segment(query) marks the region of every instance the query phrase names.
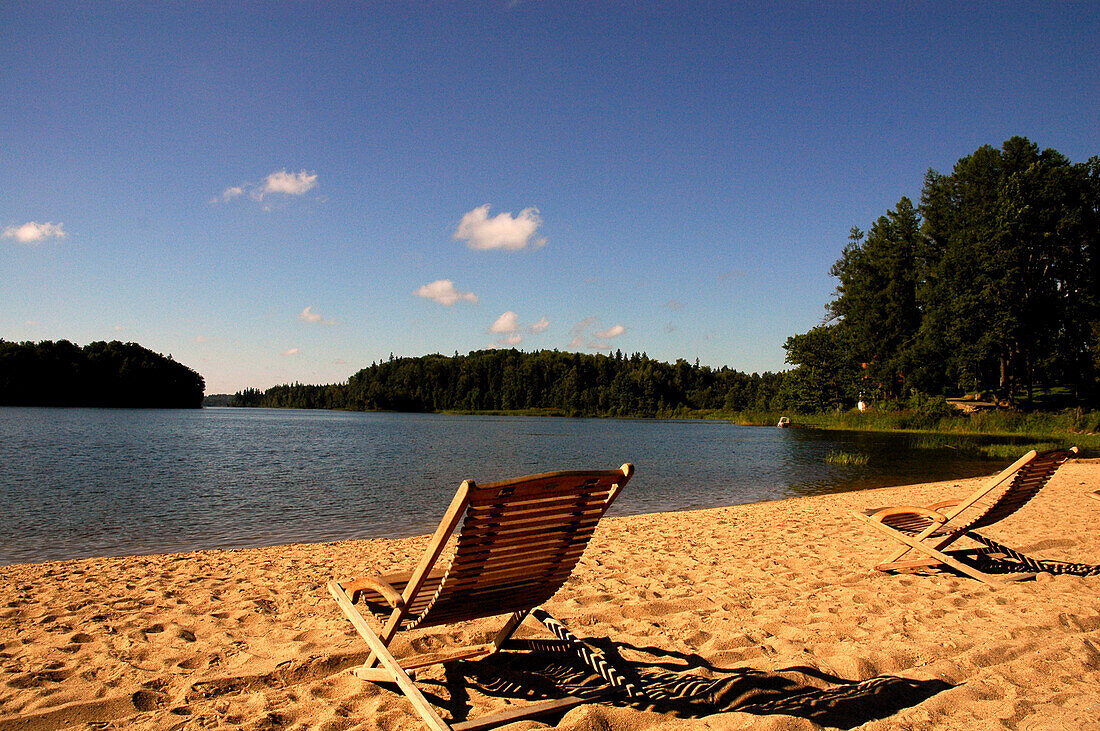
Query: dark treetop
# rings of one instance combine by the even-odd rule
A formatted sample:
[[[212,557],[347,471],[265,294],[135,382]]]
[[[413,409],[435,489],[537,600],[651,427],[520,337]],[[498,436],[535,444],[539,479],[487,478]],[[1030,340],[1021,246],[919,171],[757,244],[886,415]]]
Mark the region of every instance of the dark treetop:
[[[66,340],[16,343],[0,340],[0,406],[62,406],[160,408],[199,408],[202,404],[205,381],[198,373],[183,365],[134,343],[97,341],[81,348]]]

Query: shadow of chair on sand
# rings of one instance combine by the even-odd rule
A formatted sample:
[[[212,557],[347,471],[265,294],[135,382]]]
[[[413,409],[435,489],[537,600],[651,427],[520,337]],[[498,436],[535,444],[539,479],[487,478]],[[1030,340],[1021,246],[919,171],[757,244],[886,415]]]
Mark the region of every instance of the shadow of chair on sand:
[[[600,640],[584,640],[601,651],[626,678],[644,691],[646,700],[636,700],[612,693],[607,683],[567,651],[564,643],[546,642],[533,652],[505,654],[492,660],[448,664],[443,681],[424,680],[422,689],[433,703],[447,710],[456,722],[465,720],[471,711],[470,692],[529,703],[569,695],[687,718],[699,718],[719,713],[735,711],[759,715],[781,714],[804,718],[820,725],[845,729],[890,716],[954,686],[939,680],[922,681],[884,675],[858,682],[836,677],[807,666],[794,666],[778,672],[764,672],[747,668],[717,668],[698,655]],[[622,656],[623,650],[644,657],[631,661]]]

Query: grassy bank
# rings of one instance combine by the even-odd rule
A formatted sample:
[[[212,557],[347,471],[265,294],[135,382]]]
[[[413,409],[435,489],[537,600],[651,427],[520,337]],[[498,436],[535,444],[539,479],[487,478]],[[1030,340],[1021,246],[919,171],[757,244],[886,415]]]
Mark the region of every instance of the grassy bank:
[[[971,414],[953,413],[931,413],[918,410],[885,410],[871,409],[864,412],[852,411],[818,414],[786,414],[796,426],[838,430],[908,432],[923,435],[914,441],[915,446],[931,449],[955,449],[978,452],[990,457],[1011,458],[1030,448],[1040,450],[1077,445],[1083,456],[1100,458],[1100,412],[1073,410],[1054,412],[1023,412],[1002,410]],[[764,412],[749,412],[731,416],[734,423],[754,425],[775,425],[781,415]],[[995,443],[978,443],[973,437],[991,438]]]

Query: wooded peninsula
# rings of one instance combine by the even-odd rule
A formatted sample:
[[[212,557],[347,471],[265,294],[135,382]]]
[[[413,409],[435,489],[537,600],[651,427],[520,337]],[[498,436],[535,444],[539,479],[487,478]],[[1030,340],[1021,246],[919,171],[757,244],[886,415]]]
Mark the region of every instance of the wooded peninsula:
[[[0,406],[126,407],[133,408],[198,408],[202,406],[205,383],[203,377],[186,366],[134,343],[96,341],[81,348],[66,340],[16,343],[0,340]]]

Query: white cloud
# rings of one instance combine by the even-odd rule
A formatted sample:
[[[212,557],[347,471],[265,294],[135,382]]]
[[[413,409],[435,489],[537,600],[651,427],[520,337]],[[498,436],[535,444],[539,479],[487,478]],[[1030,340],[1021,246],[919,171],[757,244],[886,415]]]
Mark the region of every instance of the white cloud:
[[[290,195],[302,195],[317,186],[317,174],[309,174],[303,170],[298,173],[289,173],[285,170],[269,173],[259,190],[259,197],[271,193],[280,193]]]
[[[500,334],[514,334],[518,329],[518,314],[512,311],[507,311],[500,316],[489,328],[488,332]]]
[[[538,248],[546,244],[546,239],[534,237],[542,221],[536,208],[531,207],[524,209],[515,217],[505,211],[490,219],[488,212],[490,207],[487,203],[464,214],[454,234],[454,239],[465,240],[469,248],[480,250],[499,249],[518,250],[530,247]]]
[[[517,332],[497,340],[498,344],[513,346],[521,344],[523,339]]]
[[[243,194],[244,190],[242,186],[231,186],[223,191],[221,197],[223,201],[228,201]]]
[[[417,296],[429,299],[446,306],[451,306],[460,301],[464,301],[474,303],[478,303],[478,298],[473,292],[462,292],[456,289],[451,279],[441,279],[420,287],[413,293]]]
[[[297,317],[304,322],[315,324],[331,325],[336,322],[333,320],[327,320],[319,313],[313,311],[311,306],[307,306]]]
[[[550,321],[544,316],[538,321],[529,326],[528,330],[532,334],[538,334],[543,332],[550,326]]]
[[[621,335],[625,332],[625,328],[622,324],[617,324],[606,330],[594,333],[595,337],[601,339],[607,339],[617,337]]]
[[[272,194],[278,194],[300,196],[317,187],[318,183],[318,175],[309,173],[304,170],[296,173],[285,170],[270,173],[259,184],[247,182],[225,188],[219,197],[214,198],[211,202],[227,202],[246,194],[254,201],[261,202],[268,196]]]
[[[582,347],[597,350],[605,350],[610,348],[609,339],[622,335],[627,330],[621,323],[604,330],[592,333],[592,338],[588,336],[587,330],[598,321],[596,317],[588,317],[576,323],[571,330],[573,337],[570,343],[569,348],[578,348]]]
[[[286,356],[293,356],[299,354],[299,348],[293,347],[282,352],[281,355]]]
[[[39,223],[31,221],[18,226],[10,226],[4,230],[2,236],[6,238],[13,238],[20,243],[37,243],[48,238],[65,238],[67,234],[63,228],[63,223]]]

